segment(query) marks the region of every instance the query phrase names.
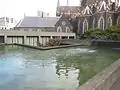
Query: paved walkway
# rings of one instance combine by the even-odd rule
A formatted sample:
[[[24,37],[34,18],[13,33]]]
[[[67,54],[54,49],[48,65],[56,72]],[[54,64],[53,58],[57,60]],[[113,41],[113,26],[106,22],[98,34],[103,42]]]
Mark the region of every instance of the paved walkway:
[[[113,85],[110,89],[111,90],[120,90],[120,77]]]

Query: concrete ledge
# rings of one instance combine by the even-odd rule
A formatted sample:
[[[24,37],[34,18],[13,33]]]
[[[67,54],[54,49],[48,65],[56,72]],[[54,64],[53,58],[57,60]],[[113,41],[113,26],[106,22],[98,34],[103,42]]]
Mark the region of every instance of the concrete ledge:
[[[57,49],[64,48],[73,47],[82,46],[86,46],[84,45],[79,44],[73,45],[66,45],[60,46],[48,47],[38,47],[32,46],[21,44],[17,44],[15,43],[14,45],[22,46],[35,49],[44,50]]]
[[[91,43],[92,41],[91,45],[94,46],[103,46],[106,47],[104,46],[115,48],[120,48],[120,41],[108,40],[92,40]]]
[[[76,89],[79,90],[110,90],[111,86],[112,88],[113,82],[114,84],[119,77],[120,79],[120,59],[118,60],[102,71],[87,82]]]
[[[120,48],[111,48],[114,50],[120,50]]]
[[[10,44],[4,43],[0,43],[0,45],[13,45],[15,44]]]

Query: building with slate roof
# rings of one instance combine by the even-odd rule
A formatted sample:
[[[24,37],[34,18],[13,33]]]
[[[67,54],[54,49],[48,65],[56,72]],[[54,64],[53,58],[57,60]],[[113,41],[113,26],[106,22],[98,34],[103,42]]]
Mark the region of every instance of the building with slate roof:
[[[49,43],[51,39],[72,39],[76,38],[75,32],[74,34],[72,30],[73,29],[71,24],[68,19],[65,18],[64,15],[60,17],[48,17],[32,16],[26,16],[21,20],[20,21],[14,28],[14,29],[3,30],[2,28],[0,31],[1,34],[0,39],[0,43],[14,44],[15,43],[28,45],[33,46],[49,46]]]
[[[74,7],[74,9],[71,9],[72,8],[71,6],[67,6],[62,10],[60,9],[64,7],[62,6],[60,6],[60,4],[59,0],[58,1],[59,4],[56,5],[58,5],[57,8],[56,14],[57,16],[64,15],[65,17],[69,17],[70,20],[75,18],[76,19],[78,23],[77,24],[77,29],[76,34],[81,37],[84,33],[86,31],[90,28],[100,28],[104,30],[105,29],[110,26],[120,24],[120,8],[118,2],[119,4],[119,0],[115,2],[110,2],[110,0],[86,0],[82,0],[81,5],[82,6],[79,6]],[[73,13],[69,13],[67,12],[72,12],[72,10],[75,12]],[[74,10],[76,7],[78,8],[75,10]],[[74,16],[74,18],[70,17],[73,16]],[[67,7],[67,10],[66,9],[66,7]],[[82,2],[84,1],[84,3]],[[64,10],[65,10],[66,10],[65,12]]]
[[[36,31],[40,30],[38,31],[54,32],[66,32],[64,33],[68,32],[70,32],[68,33],[72,32],[72,26],[70,22],[68,21],[70,20],[68,20],[62,16],[63,17],[45,17],[31,16],[25,16],[15,27],[15,29],[19,29],[30,30],[31,29]]]

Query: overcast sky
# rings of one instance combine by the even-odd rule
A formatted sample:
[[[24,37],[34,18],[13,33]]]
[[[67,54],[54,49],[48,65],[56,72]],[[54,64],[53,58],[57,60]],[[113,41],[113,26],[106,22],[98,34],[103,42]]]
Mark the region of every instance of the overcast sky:
[[[4,16],[13,17],[17,19],[18,20],[22,18],[23,18],[24,14],[24,13],[28,16],[33,16],[37,15],[37,10],[45,11],[46,12],[50,13],[51,16],[55,16],[56,7],[57,3],[57,0],[0,0],[1,1],[0,4],[1,2],[0,7],[0,17]],[[79,5],[78,1],[80,0],[69,0],[70,5]],[[60,4],[62,5],[66,5],[67,0],[60,0]]]
[[[0,4],[0,17],[5,16],[12,17],[18,20],[20,20],[22,17],[23,19],[24,13],[28,16],[33,16],[37,15],[37,10],[45,11],[46,12],[50,13],[50,16],[55,16],[56,10],[57,0],[0,0],[1,1]],[[72,5],[79,5],[79,0],[69,0],[69,4]],[[66,5],[67,1],[68,0],[60,0],[60,4],[62,5]]]

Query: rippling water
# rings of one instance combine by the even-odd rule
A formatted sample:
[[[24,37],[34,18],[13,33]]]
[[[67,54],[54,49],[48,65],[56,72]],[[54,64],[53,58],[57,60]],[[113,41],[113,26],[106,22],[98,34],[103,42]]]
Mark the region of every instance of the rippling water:
[[[76,47],[78,48],[72,48],[60,49],[44,51],[36,50],[22,47],[18,46],[11,45],[9,46],[0,46],[0,90],[75,90],[79,85],[84,83],[85,82],[94,75],[110,64],[112,63],[120,57],[119,51],[113,51],[109,49],[98,49],[82,48]]]

